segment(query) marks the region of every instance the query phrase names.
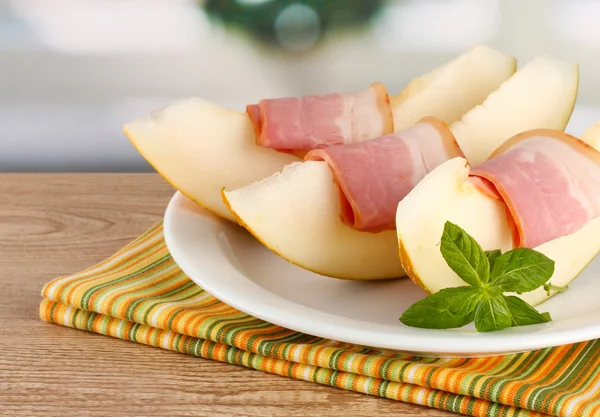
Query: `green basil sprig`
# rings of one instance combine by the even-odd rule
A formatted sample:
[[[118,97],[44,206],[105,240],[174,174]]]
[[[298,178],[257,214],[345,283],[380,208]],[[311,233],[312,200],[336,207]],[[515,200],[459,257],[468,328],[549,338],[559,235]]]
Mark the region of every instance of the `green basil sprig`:
[[[506,292],[521,294],[542,287],[547,290],[551,287],[562,290],[566,288],[552,286],[548,281],[554,273],[554,261],[533,249],[519,248],[503,253],[499,250],[484,251],[474,238],[458,226],[450,222],[446,222],[441,240],[440,250],[443,257],[450,268],[468,285],[443,289],[411,305],[402,315],[399,320],[404,324],[413,327],[436,329],[445,329],[462,327],[474,321],[477,331],[482,332],[494,331],[510,327],[549,322],[551,318],[549,313],[541,313],[522,299],[513,295],[505,295]]]

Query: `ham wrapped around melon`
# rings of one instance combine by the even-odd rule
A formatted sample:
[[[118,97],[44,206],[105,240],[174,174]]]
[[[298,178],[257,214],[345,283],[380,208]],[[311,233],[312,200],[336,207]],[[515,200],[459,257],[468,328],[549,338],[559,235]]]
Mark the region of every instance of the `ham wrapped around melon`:
[[[306,151],[336,145],[354,143],[376,138],[393,132],[393,115],[386,86],[376,81],[366,90],[354,93],[335,93],[259,100],[258,104],[247,105],[247,113],[252,123],[256,136],[256,144],[261,147],[291,152]]]
[[[440,251],[439,244],[446,220],[457,224],[475,238],[485,251],[499,249],[503,252],[520,247],[531,248],[548,256],[555,264],[550,283],[559,287],[568,285],[600,251],[600,152],[580,140],[561,131],[549,129],[536,129],[521,133],[504,142],[486,161],[471,167],[465,158],[458,157],[441,164],[427,175],[397,206],[396,225],[401,262],[411,279],[429,293],[466,284],[447,264]],[[532,305],[537,305],[556,293],[553,289],[550,293],[540,287],[534,291],[517,295]]]
[[[397,205],[436,166],[452,158],[463,155],[447,125],[436,118],[426,117],[411,127],[370,140],[326,147],[309,151],[302,162],[290,164],[282,171],[238,189],[223,191],[223,199],[234,217],[262,243],[281,257],[308,270],[330,277],[349,279],[388,279],[407,275],[400,264],[394,222]]]
[[[514,246],[533,248],[555,239],[574,233],[600,215],[600,152],[578,139],[563,132],[545,129],[539,129],[522,133],[512,138],[496,150],[487,161],[473,167],[470,176],[483,179],[477,183],[493,196],[504,201],[507,207],[507,215],[513,231]]]
[[[458,156],[464,156],[449,128],[444,122],[432,117],[425,117],[414,125],[399,132],[364,142],[344,145],[310,151],[304,160],[326,161],[329,166],[340,190],[342,222],[357,230],[373,232],[395,229],[395,214],[398,203],[432,170],[445,161]]]

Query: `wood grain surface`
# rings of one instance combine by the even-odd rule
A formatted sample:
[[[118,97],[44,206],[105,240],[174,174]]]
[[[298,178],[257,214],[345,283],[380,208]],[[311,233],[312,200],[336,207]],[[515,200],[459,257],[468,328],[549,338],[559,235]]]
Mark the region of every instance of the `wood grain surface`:
[[[417,416],[440,417],[454,414],[277,376],[241,367],[212,361],[43,322],[37,317],[43,284],[58,276],[78,271],[107,257],[161,219],[173,189],[156,174],[1,174],[0,182],[0,416],[352,416]]]

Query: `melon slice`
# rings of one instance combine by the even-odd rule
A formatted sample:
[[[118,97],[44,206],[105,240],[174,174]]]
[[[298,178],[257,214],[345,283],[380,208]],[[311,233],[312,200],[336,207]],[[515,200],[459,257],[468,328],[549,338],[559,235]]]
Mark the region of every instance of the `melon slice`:
[[[499,88],[501,84],[513,75],[516,69],[516,59],[512,56],[504,54],[486,45],[476,45],[464,53],[441,66],[413,80],[397,95],[390,98],[394,119],[394,130],[398,131],[413,125],[424,116],[434,116],[449,124],[458,120],[469,110],[477,105],[482,103],[489,94]]]
[[[592,125],[586,129],[586,130],[582,135],[580,139],[587,143],[591,146],[600,151],[600,123],[595,123],[597,124]]]
[[[430,294],[445,288],[466,285],[449,267],[441,255],[439,243],[443,232],[444,223],[448,220],[460,226],[477,240],[484,250],[500,249],[504,252],[512,248],[512,239],[507,219],[504,203],[482,194],[468,178],[470,167],[464,158],[458,157],[444,163],[429,173],[399,204],[397,209],[396,222],[401,262],[411,279]],[[558,286],[567,286],[589,264],[600,251],[600,217],[590,222],[576,233],[556,239],[534,248],[555,261],[555,272],[549,282]],[[532,305],[538,305],[556,293],[548,294],[541,288],[531,292],[517,295]]]
[[[450,126],[470,165],[474,165],[484,162],[495,149],[511,137],[521,132],[539,128],[546,128],[558,130],[564,130],[571,116],[576,100],[578,88],[578,64],[565,62],[546,55],[542,55],[529,62],[487,97],[483,103],[470,110],[459,120]]]
[[[223,108],[199,98],[189,98],[174,103],[163,109],[124,125],[124,132],[143,157],[170,183],[182,193],[205,208],[230,221],[235,220],[223,203],[220,192],[222,187],[237,188],[281,170],[284,165],[300,160],[295,156],[256,146],[254,130],[247,114]]]
[[[277,254],[295,265],[319,274],[336,278],[361,280],[397,278],[405,275],[399,259],[396,234],[393,230],[375,233],[357,231],[344,224],[340,216],[341,211],[339,193],[332,172],[325,161],[308,161],[290,164],[280,172],[237,189],[223,191],[223,199],[238,222],[267,247]]]

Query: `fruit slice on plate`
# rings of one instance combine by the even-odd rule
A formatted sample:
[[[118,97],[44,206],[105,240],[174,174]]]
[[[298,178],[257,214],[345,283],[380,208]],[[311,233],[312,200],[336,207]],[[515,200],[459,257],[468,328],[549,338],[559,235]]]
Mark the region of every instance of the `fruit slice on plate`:
[[[459,157],[444,163],[428,174],[398,205],[396,216],[396,223],[401,261],[410,278],[430,294],[446,288],[465,284],[447,265],[440,252],[440,241],[446,220],[455,223],[472,236],[485,250],[500,249],[504,252],[512,248],[512,236],[506,217],[506,211],[503,203],[480,192],[474,183],[467,180],[470,170],[466,160]]]
[[[398,131],[412,125],[424,116],[434,116],[449,124],[458,120],[468,111],[485,100],[488,95],[499,88],[501,84],[512,76],[516,69],[516,59],[512,56],[504,54],[486,45],[477,45],[445,64],[411,81],[398,95],[389,98],[394,116],[394,129]]]
[[[376,233],[360,232],[349,227],[340,220],[341,207],[339,192],[330,169],[325,162],[308,161],[303,163],[297,162],[285,167],[282,172],[236,190],[223,191],[223,198],[240,223],[268,248],[293,264],[322,275],[346,279],[394,278],[405,275],[397,256],[397,241],[393,230]]]
[[[486,160],[497,147],[514,135],[532,129],[543,128],[564,130],[571,116],[575,104],[578,88],[578,64],[565,62],[546,55],[542,55],[529,62],[487,97],[483,103],[470,110],[459,120],[450,126],[471,165],[476,165]]]
[[[427,117],[411,128],[380,138],[354,144],[336,146],[308,152],[305,162],[290,164],[281,172],[238,189],[223,190],[223,199],[239,222],[268,248],[290,262],[311,271],[330,277],[361,280],[398,278],[405,275],[400,263],[395,228],[395,216],[397,204],[424,175],[441,163],[457,155],[462,155],[447,126],[437,119]]]
[[[483,164],[472,169],[464,158],[458,157],[444,163],[428,174],[398,205],[396,216],[397,232],[401,262],[410,278],[430,294],[445,288],[466,285],[449,267],[441,255],[439,243],[446,220],[457,224],[478,241],[484,250],[500,249],[504,252],[515,247],[515,234],[519,233],[523,241],[535,242],[532,247],[555,261],[555,272],[550,281],[555,286],[567,286],[600,251],[600,217],[594,217],[593,213],[598,210],[598,201],[592,201],[600,188],[599,153],[561,132],[548,133],[543,130],[524,134],[530,138],[553,136],[558,141],[529,142],[529,152],[518,144],[522,136],[506,143],[518,152],[509,155],[515,164],[506,159],[497,159],[496,172],[504,172],[504,181],[491,186],[480,175],[488,168]],[[534,153],[537,160],[536,167],[544,170],[570,158],[570,167],[543,172],[538,188],[522,182],[528,177],[515,175],[529,169]],[[542,288],[518,296],[532,305],[539,304],[556,293],[547,294]],[[532,223],[547,218],[546,214],[555,216],[554,231]],[[533,217],[526,217],[533,212],[517,214],[523,205],[535,201]],[[503,186],[510,183],[523,185],[521,194]],[[575,204],[573,199],[580,199],[587,207],[583,210],[574,210]],[[499,198],[498,189],[504,197],[512,192],[514,200]],[[548,157],[554,151],[556,157],[551,164]],[[589,215],[589,221],[581,220],[583,214]],[[562,224],[559,220],[561,210],[564,215]],[[571,178],[563,173],[572,170]],[[568,177],[572,183],[561,181]],[[559,237],[553,237],[552,232],[559,233]],[[576,153],[567,145],[577,148]],[[564,225],[562,231],[555,228]],[[572,204],[561,205],[565,201]]]
[[[258,179],[263,178],[281,169],[284,165],[300,160],[295,156],[256,146],[254,130],[246,114],[223,108],[199,98],[192,98],[176,102],[163,109],[124,125],[124,131],[133,144],[146,160],[171,184],[189,198],[195,201],[205,208],[226,219],[234,221],[233,217],[223,203],[220,193],[222,187],[236,188]]]

